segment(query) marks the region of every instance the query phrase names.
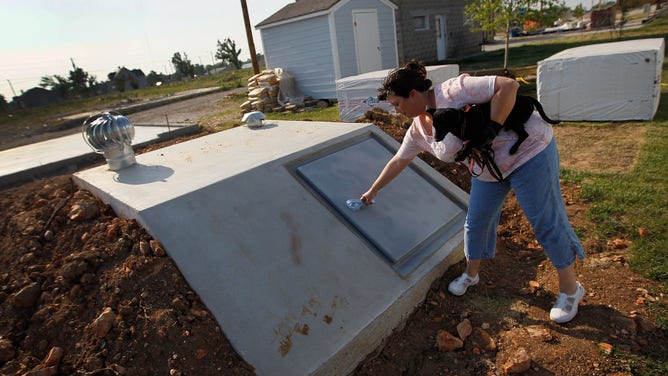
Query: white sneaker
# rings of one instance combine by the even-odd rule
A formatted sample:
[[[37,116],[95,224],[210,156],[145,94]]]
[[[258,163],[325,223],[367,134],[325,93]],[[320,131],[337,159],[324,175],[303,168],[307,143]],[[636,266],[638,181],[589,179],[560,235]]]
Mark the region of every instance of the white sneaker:
[[[579,303],[583,298],[585,294],[585,288],[578,282],[576,282],[576,291],[572,294],[560,293],[558,298],[554,306],[550,312],[550,319],[557,323],[565,323],[571,321],[576,315],[578,311],[578,307]]]
[[[448,287],[448,291],[454,295],[459,296],[464,295],[469,287],[475,285],[479,282],[479,276],[477,275],[472,279],[468,274],[464,273],[463,274],[451,282]]]

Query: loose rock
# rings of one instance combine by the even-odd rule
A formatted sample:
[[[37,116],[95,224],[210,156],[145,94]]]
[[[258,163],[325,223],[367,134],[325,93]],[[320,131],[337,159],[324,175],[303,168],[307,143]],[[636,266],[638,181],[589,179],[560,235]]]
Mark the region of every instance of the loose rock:
[[[139,250],[141,255],[146,256],[150,255],[151,251],[151,249],[149,243],[145,241],[141,241],[139,244]]]
[[[459,337],[462,341],[465,341],[468,336],[472,333],[472,327],[471,323],[469,319],[465,319],[457,325],[457,330]]]
[[[59,363],[64,354],[64,350],[62,348],[58,347],[53,347],[49,352],[46,358],[44,359],[43,363],[45,367],[57,366]]]
[[[33,283],[23,288],[13,296],[12,302],[15,307],[23,308],[27,308],[32,307],[36,304],[41,294],[41,289],[38,283]]]
[[[463,347],[463,341],[444,330],[439,330],[437,334],[437,346],[439,351],[446,352],[453,351]]]
[[[0,341],[0,362],[4,362],[8,361],[13,358],[16,353],[16,350],[11,341],[7,339],[1,338]]]
[[[480,328],[474,328],[469,340],[473,347],[479,349],[484,352],[489,352],[496,351],[497,347],[494,341],[488,333],[484,330]]]
[[[544,342],[548,342],[552,340],[554,338],[553,337],[549,330],[544,327],[540,325],[532,325],[534,326],[529,326],[525,328],[526,330],[532,338],[537,339],[538,339]]]
[[[101,315],[96,318],[91,325],[94,334],[100,338],[106,336],[112,327],[114,323],[115,319],[115,315],[110,307],[106,307],[103,311]]]
[[[164,257],[166,254],[165,250],[159,242],[153,239],[151,239],[149,244],[153,254],[159,257]]]
[[[506,363],[502,367],[504,371],[508,374],[512,374],[521,373],[526,371],[530,368],[531,364],[531,358],[527,352],[525,348],[518,348],[511,356]]]
[[[81,202],[83,203],[73,205],[69,213],[68,212],[68,217],[73,221],[81,221],[90,220],[98,217],[100,213],[98,206],[95,202]]]
[[[542,285],[538,282],[533,280],[529,282],[529,287],[532,293],[536,293],[536,291],[540,290],[541,286]]]
[[[614,348],[613,347],[611,344],[605,342],[601,342],[598,346],[600,350],[607,355],[613,354],[612,353]]]

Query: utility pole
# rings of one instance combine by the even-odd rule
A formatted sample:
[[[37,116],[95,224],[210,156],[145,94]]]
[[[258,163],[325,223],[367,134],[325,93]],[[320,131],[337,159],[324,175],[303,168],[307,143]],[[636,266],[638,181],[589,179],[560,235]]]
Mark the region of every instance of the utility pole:
[[[12,84],[10,80],[8,78],[7,81],[9,85],[14,97],[16,97],[16,94]]]
[[[260,72],[258,63],[251,29],[246,0],[241,0],[241,4],[243,13],[246,32],[251,58],[254,74],[258,74]]]

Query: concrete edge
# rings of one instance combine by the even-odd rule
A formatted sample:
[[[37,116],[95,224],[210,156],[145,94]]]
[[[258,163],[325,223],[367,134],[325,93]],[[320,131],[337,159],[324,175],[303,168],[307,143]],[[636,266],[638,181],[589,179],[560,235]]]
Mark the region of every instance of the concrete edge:
[[[367,356],[381,350],[389,336],[396,330],[401,330],[411,315],[425,299],[434,282],[441,277],[449,267],[464,259],[464,230],[462,229],[440,248],[445,250],[451,245],[459,245],[416,284],[397,299],[396,303],[389,306],[387,310],[378,316],[352,340],[348,344],[347,348],[341,349],[311,374],[315,376],[327,376],[350,375]]]
[[[79,156],[46,164],[9,174],[0,177],[0,190],[13,188],[22,184],[48,177],[71,173],[83,168],[88,167],[96,163],[101,163],[105,161],[104,157],[100,154],[95,153],[91,149],[91,152]]]

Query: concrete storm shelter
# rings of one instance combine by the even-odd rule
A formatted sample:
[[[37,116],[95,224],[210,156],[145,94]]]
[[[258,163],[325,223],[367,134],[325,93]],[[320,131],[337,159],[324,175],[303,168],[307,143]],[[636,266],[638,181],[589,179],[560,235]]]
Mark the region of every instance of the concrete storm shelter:
[[[371,352],[422,302],[433,281],[452,264],[463,258],[463,224],[469,196],[418,158],[376,198],[376,205],[354,212],[346,208],[346,199],[357,198],[368,188],[399,144],[375,126],[364,124],[282,121],[269,121],[257,128],[239,127],[136,156],[137,164],[115,172],[104,165],[74,174],[78,185],[96,194],[121,216],[134,218],[155,238],[160,241],[191,287],[199,294],[238,353],[261,375],[342,375],[351,372],[364,357]]]

